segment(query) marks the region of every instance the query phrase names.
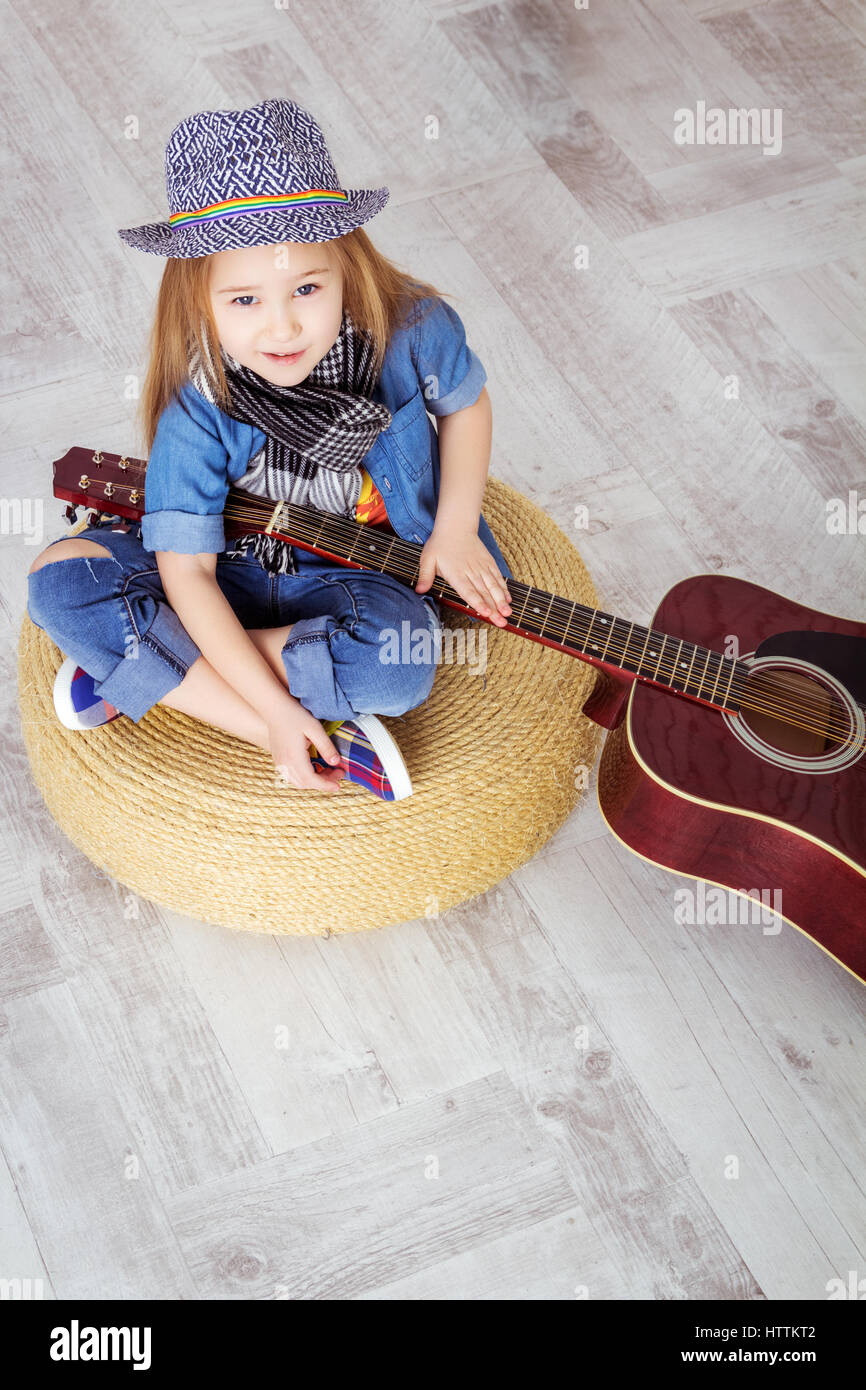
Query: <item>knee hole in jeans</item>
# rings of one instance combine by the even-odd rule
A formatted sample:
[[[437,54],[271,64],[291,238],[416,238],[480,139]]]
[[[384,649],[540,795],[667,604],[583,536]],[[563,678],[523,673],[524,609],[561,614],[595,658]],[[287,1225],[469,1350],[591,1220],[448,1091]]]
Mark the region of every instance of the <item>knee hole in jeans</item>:
[[[46,564],[69,558],[80,556],[111,556],[111,552],[106,547],[86,539],[70,538],[54,543],[42,551],[35,559],[28,573],[35,573]]]

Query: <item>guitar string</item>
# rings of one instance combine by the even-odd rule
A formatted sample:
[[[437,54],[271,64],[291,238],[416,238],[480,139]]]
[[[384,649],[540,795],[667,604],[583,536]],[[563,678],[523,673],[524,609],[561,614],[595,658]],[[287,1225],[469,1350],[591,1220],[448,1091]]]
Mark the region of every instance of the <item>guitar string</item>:
[[[826,706],[829,698],[837,704],[836,696],[823,695],[820,705],[810,699],[804,700],[802,691],[777,677],[759,676],[753,678],[749,692],[751,699],[747,699],[741,676],[734,672],[739,688],[736,698],[739,707],[778,717],[795,727],[834,739],[840,747],[860,742],[852,736],[849,723],[827,718]],[[299,540],[305,539],[326,549],[329,542],[344,542],[354,536],[353,552],[367,527],[335,516],[317,513],[320,522],[314,531],[305,532],[308,525],[302,518],[292,517],[292,530]],[[594,620],[600,614],[594,609],[588,627],[586,620],[569,601],[543,591],[536,591],[552,600],[542,628],[544,633],[567,640],[566,634],[574,627],[576,637],[587,636]],[[405,551],[410,544],[387,530],[375,528],[382,543],[390,535],[387,558],[388,571],[408,580],[417,577],[418,566],[414,550]],[[265,503],[261,508],[234,504],[225,510],[228,519],[242,523],[260,521],[266,513],[269,520],[273,509]],[[548,621],[558,605],[573,609],[572,618],[561,628],[558,621]],[[621,646],[618,640],[609,644],[606,652],[623,657],[631,638]],[[673,665],[666,665],[666,658],[659,662],[658,672],[673,679],[676,673]],[[713,651],[690,643],[698,651],[707,652],[710,658],[714,655],[720,664],[728,659]],[[523,612],[532,586],[513,581],[520,588],[525,590]],[[796,704],[779,698],[778,694],[796,696]],[[820,723],[803,722],[803,715],[808,722],[810,712]],[[338,533],[331,536],[327,535],[329,527]],[[432,595],[438,584],[434,582],[429,591]],[[581,622],[586,630],[582,635],[578,629]],[[651,628],[647,641],[654,640]],[[510,593],[510,581],[504,577]],[[664,640],[666,634],[657,634]]]
[[[852,735],[849,724],[827,719],[826,705],[829,698],[838,706],[838,697],[823,693],[820,705],[810,698],[804,701],[802,691],[775,673],[771,676],[760,673],[751,680],[749,691],[753,699],[745,699],[744,678],[736,671],[736,662],[733,678],[729,682],[728,696],[737,684],[738,690],[735,698],[738,706],[780,718],[785,722],[810,732],[836,738],[840,746],[858,742]],[[417,582],[418,563],[413,550],[404,551],[412,544],[383,528],[369,527],[346,518],[315,512],[320,521],[315,533],[304,535],[304,529],[308,524],[303,517],[294,517],[298,540],[305,539],[321,548],[328,538],[325,534],[328,527],[337,529],[339,541],[344,542],[354,536],[353,550],[367,529],[375,530],[383,540],[392,533],[387,559],[389,571],[409,582]],[[581,607],[546,591],[536,590],[540,597],[548,597],[551,601],[539,636],[547,633],[567,645],[570,631],[574,629],[576,639],[587,638],[596,618],[601,616],[615,624],[626,622],[600,610],[587,609],[589,620],[577,610]],[[665,642],[677,640],[672,635],[659,633],[636,624],[631,624],[628,638],[621,644],[618,634],[612,629],[615,641],[609,641],[605,649],[605,658],[610,654],[624,659],[635,628],[648,634],[643,650],[658,636],[661,640],[663,655],[655,672],[656,678],[663,674],[672,682],[676,677],[676,668],[664,651]],[[272,499],[250,497],[249,502],[239,500],[236,493],[223,513],[229,520],[254,526],[273,513]],[[698,652],[709,652],[704,675],[698,685],[699,691],[709,673],[711,656],[717,657],[720,672],[726,659],[711,649],[688,642]],[[535,587],[503,576],[511,598],[511,582],[524,591],[521,613],[525,612],[529,591]],[[146,465],[130,464],[125,475],[146,475]],[[557,607],[566,607],[572,611],[563,628]],[[762,699],[755,703],[755,696],[769,689],[771,702]],[[803,715],[808,720],[810,714],[822,722],[815,724],[801,722]],[[459,601],[461,596],[444,582],[439,589],[449,588]],[[435,597],[436,580],[427,592]],[[292,506],[292,511],[297,512],[303,509]],[[549,620],[553,614],[555,618],[553,624]],[[586,630],[581,634],[580,623]]]
[[[338,539],[344,543],[354,535],[356,545],[366,529],[363,523],[311,509],[303,509],[289,504],[291,511],[302,514],[295,516],[299,539],[308,539],[312,545],[327,538],[322,535],[329,526],[339,531]],[[738,687],[737,704],[766,713],[782,716],[805,713],[802,689],[787,681],[777,673],[771,678],[773,694],[777,697],[774,704],[761,703],[756,705],[744,700],[742,693],[742,678],[735,670],[734,679],[729,682],[729,695],[737,681]],[[573,610],[561,631],[555,622],[549,627],[553,638],[562,637],[566,643],[568,630],[574,625],[576,637],[588,636],[596,617],[609,618],[614,624],[625,622],[599,610],[588,610],[592,615],[587,628],[585,618],[576,611],[579,606],[545,591],[537,591],[541,596],[550,598],[549,612],[542,627],[548,629],[548,620],[555,610],[555,605],[565,606]],[[242,498],[242,489],[230,489],[233,499],[225,513],[232,520],[254,525],[267,517],[269,521],[273,511],[272,499],[259,498],[250,494],[248,498]],[[391,531],[388,556],[389,566],[398,576],[410,582],[417,577],[417,561],[412,550],[404,557],[403,552],[411,545]],[[616,641],[607,645],[605,652],[624,658],[636,626],[647,634],[644,650],[656,636],[661,637],[662,651],[667,640],[675,640],[667,634],[655,634],[652,629],[644,629],[641,625],[631,624],[629,636],[621,646],[615,632]],[[820,726],[800,725],[814,732],[848,734],[848,725],[838,724],[835,729],[826,723],[826,694],[820,706],[813,701],[806,701],[815,717],[822,719]],[[731,659],[698,644],[688,643],[698,652],[708,652],[704,675],[698,685],[699,691],[709,673],[711,656],[716,656],[720,668],[716,673],[716,685],[724,661]],[[676,674],[674,667],[665,664],[671,660],[665,653],[657,668],[656,675],[663,674],[672,681]],[[309,525],[303,513],[315,514],[319,522],[317,532],[304,536],[303,531]],[[138,462],[130,465],[126,472],[146,477],[146,464]],[[524,613],[529,590],[535,586],[524,585],[522,581],[513,581],[521,588],[526,590],[522,611]],[[778,694],[790,696],[795,700],[794,705],[778,700]],[[400,564],[390,564],[392,553],[397,555]],[[384,538],[390,530],[374,528]],[[752,679],[752,694],[761,681]],[[583,634],[579,629],[580,622],[586,628]],[[434,579],[430,594],[437,587]],[[456,599],[460,600],[460,595],[453,591]]]
[[[757,690],[753,679],[750,699],[746,699],[739,676],[740,691],[736,698],[739,707],[775,716],[796,727],[827,737],[834,737],[841,746],[855,742],[847,723],[828,721],[826,708],[827,696],[823,697],[820,706],[811,700],[803,701],[803,692],[777,679],[770,680],[769,689],[773,697],[770,704],[764,698],[755,703],[755,696],[768,689],[768,679],[766,675]],[[339,544],[354,536],[353,552],[365,532],[364,525],[317,512],[316,516],[321,519],[315,531],[304,534],[308,524],[303,518],[292,517],[292,532],[300,539],[306,539],[322,548],[327,548],[329,542]],[[563,636],[574,626],[576,637],[587,636],[597,612],[591,609],[593,616],[584,634],[579,633],[578,624],[586,621],[568,601],[542,591],[552,601],[542,629],[555,637]],[[417,560],[413,550],[405,551],[410,544],[391,533],[386,560],[388,571],[408,580],[417,575]],[[261,521],[265,512],[269,520],[273,509],[265,502],[262,507],[237,505],[226,508],[225,515],[231,520],[240,522]],[[557,622],[549,623],[550,615],[555,612],[555,605],[564,605],[574,609],[573,616],[560,631]],[[665,660],[659,662],[658,672],[674,678],[676,669],[672,666],[665,666]],[[609,644],[607,651],[624,656],[628,642],[621,647],[615,642]],[[796,695],[798,700],[792,704],[777,697],[777,692]],[[716,657],[720,665],[727,659],[706,648],[696,648]],[[521,611],[524,613],[529,590],[533,587],[513,581],[527,591]],[[821,723],[803,723],[803,715],[808,720],[810,711]],[[382,542],[390,533],[376,528]],[[437,586],[435,582],[428,592],[433,593]],[[329,528],[338,534],[328,536]],[[651,631],[647,641],[653,640]],[[658,634],[664,641],[665,634]]]
[[[850,737],[849,724],[827,720],[825,707],[829,698],[837,703],[836,696],[823,696],[820,705],[811,700],[812,712],[821,722],[816,725],[785,716],[808,714],[808,709],[804,706],[803,693],[798,688],[776,678],[759,674],[751,682],[751,700],[737,697],[737,705],[771,715],[778,715],[788,723],[805,730],[830,737],[835,736],[840,745],[857,741]],[[575,610],[571,619],[562,627],[549,621],[557,604],[572,607],[569,601],[543,591],[536,591],[544,597],[551,597],[550,610],[543,625],[543,633],[563,637],[573,629],[576,637],[587,636],[593,620],[599,613],[595,610],[589,610],[593,615],[588,626],[585,618]],[[400,548],[408,544],[394,534],[394,540],[389,542],[388,571],[406,579],[417,576],[417,561],[412,560],[413,552],[406,556]],[[307,539],[312,543],[318,543],[321,548],[326,548],[329,537],[325,534],[328,527],[340,526],[341,519],[327,517],[314,533],[302,535],[303,526],[293,525],[292,531],[297,533],[297,539]],[[250,508],[248,516],[242,506],[238,508],[227,508],[225,514],[229,519],[243,522],[255,519],[261,520],[261,512]],[[676,670],[673,664],[665,665],[671,659],[667,657],[659,663],[658,672],[675,679]],[[620,646],[616,643],[609,644],[606,652],[624,656],[628,642]],[[707,652],[721,663],[728,659],[709,649],[688,643],[699,651]],[[529,590],[534,586],[523,585],[521,581],[510,581],[504,576],[507,586],[512,582],[527,590],[522,611],[524,613]],[[791,704],[777,699],[779,693],[797,696],[797,703]],[[771,704],[764,699],[754,704],[754,696],[760,696],[762,692],[771,696]],[[348,535],[355,535],[357,545],[358,533],[350,524]],[[383,529],[379,535],[382,540],[390,534]],[[581,622],[586,630],[582,635],[578,629]],[[343,541],[345,537],[340,535],[329,539]],[[432,593],[438,587],[435,583],[428,592]],[[734,673],[736,678],[742,687],[742,679]],[[650,633],[646,646],[652,638],[652,629]],[[663,641],[666,634],[659,634]],[[668,636],[669,641],[678,640]],[[613,619],[618,623],[624,620]],[[268,508],[269,518],[272,511]]]

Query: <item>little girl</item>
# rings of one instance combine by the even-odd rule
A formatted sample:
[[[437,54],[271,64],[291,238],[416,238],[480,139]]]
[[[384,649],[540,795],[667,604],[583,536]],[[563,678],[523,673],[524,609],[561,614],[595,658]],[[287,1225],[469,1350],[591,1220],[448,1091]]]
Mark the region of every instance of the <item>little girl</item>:
[[[411,795],[411,783],[396,742],[374,714],[399,715],[426,700],[434,681],[436,661],[385,664],[378,658],[387,632],[422,629],[438,636],[440,607],[426,591],[439,573],[475,611],[501,626],[510,610],[507,565],[480,511],[489,460],[491,426],[485,369],[466,343],[462,322],[431,285],[413,280],[380,254],[360,227],[385,205],[390,190],[342,190],[321,130],[308,112],[289,100],[266,100],[246,110],[199,112],[174,128],[165,155],[169,221],[119,231],[129,246],[167,258],[158,297],[141,406],[148,460],[142,521],[105,520],[46,547],[29,570],[28,614],[67,655],[55,681],[54,706],[66,727],[85,729],[124,715],[137,723],[156,702],[166,704],[269,750],[286,784],[334,793],[345,776],[390,801]],[[338,514],[423,544],[415,589],[386,574],[339,565],[267,535],[241,535],[227,546],[223,515],[229,487]]]

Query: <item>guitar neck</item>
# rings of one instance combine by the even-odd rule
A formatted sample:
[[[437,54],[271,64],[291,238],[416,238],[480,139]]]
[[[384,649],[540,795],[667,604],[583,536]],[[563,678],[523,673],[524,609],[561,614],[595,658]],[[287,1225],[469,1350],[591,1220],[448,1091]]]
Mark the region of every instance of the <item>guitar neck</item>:
[[[737,711],[748,674],[745,664],[716,652],[573,601],[512,578],[506,578],[512,609],[506,629],[563,651],[602,669],[607,668],[716,708]],[[226,499],[224,518],[226,535],[264,533],[347,566],[386,573],[414,588],[418,581],[421,545],[405,540],[388,528],[285,502],[279,504],[231,486]],[[74,447],[54,463],[54,494],[70,503],[66,515],[72,520],[79,504],[106,515],[138,520],[145,514],[146,461]],[[478,617],[448,582],[437,576],[427,592],[445,605]]]
[[[610,667],[641,680],[719,708],[738,709],[742,685],[747,673],[745,666],[714,651],[641,626],[511,578],[505,578],[513,607],[506,628],[560,649],[594,665]],[[296,546],[350,566],[383,572],[414,588],[418,580],[422,546],[381,527],[289,503],[276,504],[230,488],[224,516],[233,529],[266,531]],[[437,575],[427,592],[446,605],[475,614],[447,581]]]

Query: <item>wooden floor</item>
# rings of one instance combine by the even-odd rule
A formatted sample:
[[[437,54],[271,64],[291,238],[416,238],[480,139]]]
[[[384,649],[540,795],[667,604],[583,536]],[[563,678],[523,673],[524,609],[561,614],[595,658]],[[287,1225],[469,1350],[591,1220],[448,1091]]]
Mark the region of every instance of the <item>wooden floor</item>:
[[[235,934],[157,910],[101,876],[54,825],[29,774],[15,698],[15,649],[34,546],[15,533],[0,536],[5,754],[0,1029],[0,1278],[42,1279],[44,1298],[633,1299],[826,1299],[827,1280],[866,1274],[862,1147],[865,989],[799,932],[678,925],[673,894],[690,883],[631,855],[604,827],[591,786],[578,811],[535,859],[472,906],[381,932],[308,940]],[[171,126],[193,111],[291,95],[323,123],[344,186],[389,185],[392,202],[367,230],[399,264],[450,292],[487,371],[494,412],[493,473],[531,495],[581,548],[606,607],[646,624],[665,590],[686,575],[714,570],[741,576],[846,618],[864,618],[864,537],[827,535],[827,499],[866,493],[866,136],[863,85],[866,14],[861,0],[628,0],[485,2],[326,0],[280,8],[238,0],[75,6],[3,0],[2,108],[15,140],[6,152],[3,497],[44,499],[46,543],[66,529],[50,487],[50,462],[74,443],[134,451],[130,379],[140,373],[160,260],[126,249],[115,229],[166,217],[162,152]],[[674,143],[674,112],[698,106],[782,111],[783,148]],[[589,506],[588,529],[573,526],[578,505]]]

